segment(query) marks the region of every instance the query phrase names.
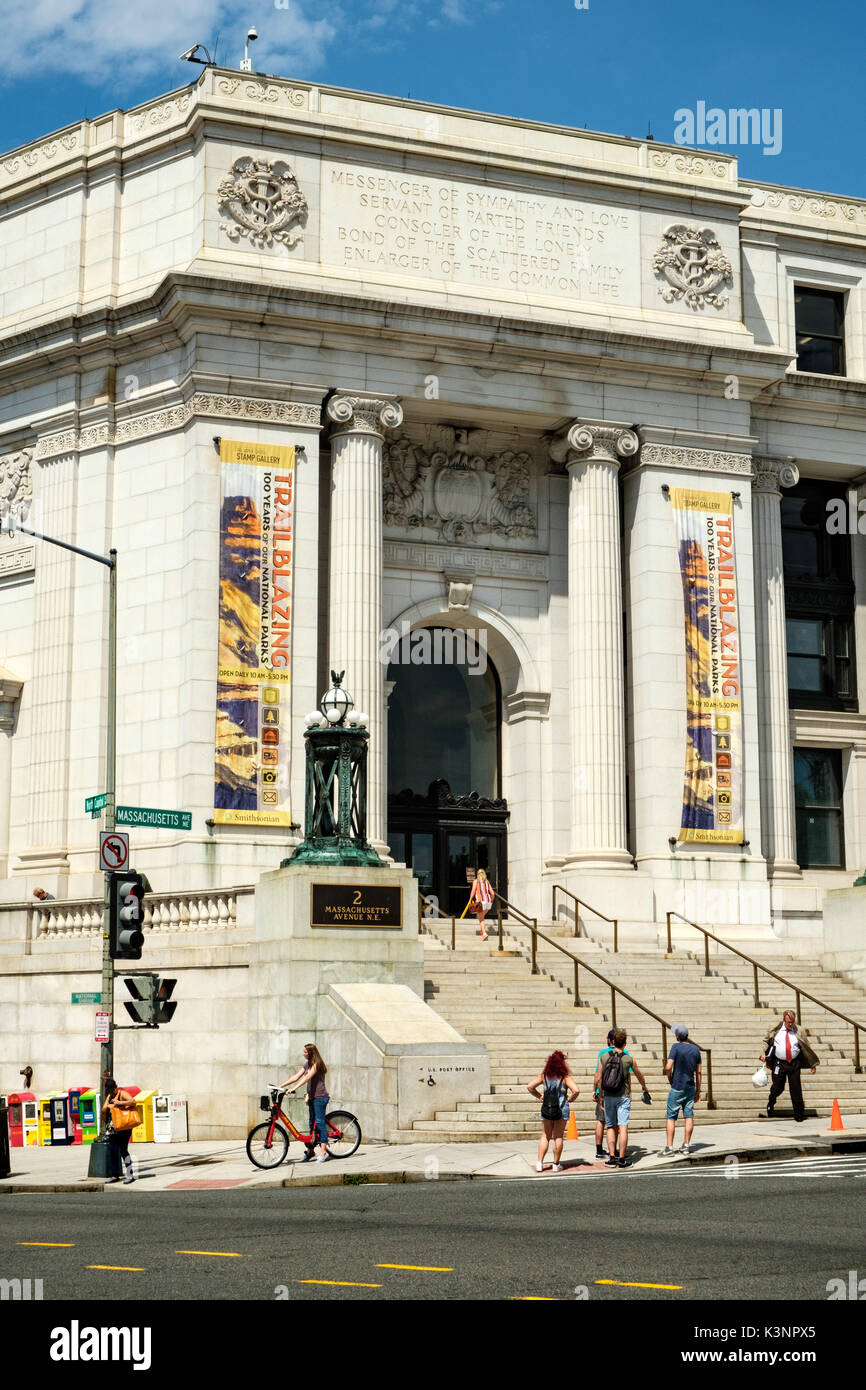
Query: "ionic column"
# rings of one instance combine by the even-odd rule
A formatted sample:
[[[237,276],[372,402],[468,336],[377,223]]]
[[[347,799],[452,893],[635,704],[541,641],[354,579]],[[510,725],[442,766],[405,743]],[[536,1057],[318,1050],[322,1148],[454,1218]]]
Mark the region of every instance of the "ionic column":
[[[569,658],[571,709],[572,811],[571,847],[566,864],[584,868],[632,868],[632,858],[626,845],[625,742],[622,601],[618,473],[621,459],[634,455],[640,446],[637,435],[626,426],[576,422],[568,432],[565,459],[569,475],[568,561],[569,585]]]
[[[383,444],[386,431],[402,424],[403,410],[395,399],[342,394],[331,397],[326,410],[332,425],[332,497],[330,543],[330,665],[338,671],[345,670],[345,686],[354,697],[356,709],[368,714],[370,738],[368,773],[368,838],[380,854],[386,851],[386,730],[384,716],[384,667],[380,659],[380,636],[382,629],[382,484]]]
[[[753,462],[752,507],[758,689],[762,849],[767,861],[769,874],[775,878],[798,876],[792,754],[789,730],[786,624],[781,521],[781,487],[792,487],[800,476],[792,460],[755,458]]]

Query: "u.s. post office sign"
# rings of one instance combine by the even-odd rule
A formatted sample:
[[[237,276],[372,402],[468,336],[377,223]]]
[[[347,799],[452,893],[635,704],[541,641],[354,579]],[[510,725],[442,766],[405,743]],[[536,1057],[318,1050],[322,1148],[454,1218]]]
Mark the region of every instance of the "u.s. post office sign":
[[[402,886],[361,885],[326,883],[312,883],[311,888],[311,924],[313,928],[340,927],[384,928],[398,930],[402,928]]]

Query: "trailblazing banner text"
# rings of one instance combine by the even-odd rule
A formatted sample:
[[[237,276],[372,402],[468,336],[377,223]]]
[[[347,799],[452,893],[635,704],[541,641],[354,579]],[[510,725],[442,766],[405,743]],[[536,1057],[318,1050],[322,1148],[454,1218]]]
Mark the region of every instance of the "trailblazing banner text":
[[[680,841],[740,844],[743,840],[743,735],[739,612],[733,529],[732,494],[671,488],[671,496],[676,524],[685,609],[687,745]]]
[[[217,823],[291,825],[290,801],[291,663],[295,447],[252,444],[222,439],[220,444],[222,501],[220,522],[219,635],[215,753],[214,819]]]

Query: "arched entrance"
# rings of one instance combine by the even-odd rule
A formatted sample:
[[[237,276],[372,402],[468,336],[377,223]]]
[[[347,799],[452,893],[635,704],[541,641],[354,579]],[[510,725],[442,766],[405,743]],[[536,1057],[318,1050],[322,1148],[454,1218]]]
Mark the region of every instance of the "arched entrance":
[[[507,804],[501,796],[502,780],[501,738],[502,694],[499,676],[488,656],[460,631],[446,626],[417,628],[400,643],[386,677],[394,685],[389,700],[388,739],[388,837],[391,855],[414,868],[424,894],[435,894],[444,912],[460,914],[466,905],[474,870],[484,868],[497,890],[507,897]]]

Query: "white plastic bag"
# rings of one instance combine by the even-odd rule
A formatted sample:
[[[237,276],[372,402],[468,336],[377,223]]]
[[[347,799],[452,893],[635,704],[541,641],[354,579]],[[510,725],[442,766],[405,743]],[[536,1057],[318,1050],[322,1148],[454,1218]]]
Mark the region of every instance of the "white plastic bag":
[[[752,1075],[752,1083],[754,1087],[759,1088],[767,1086],[769,1082],[769,1074],[763,1065]]]

